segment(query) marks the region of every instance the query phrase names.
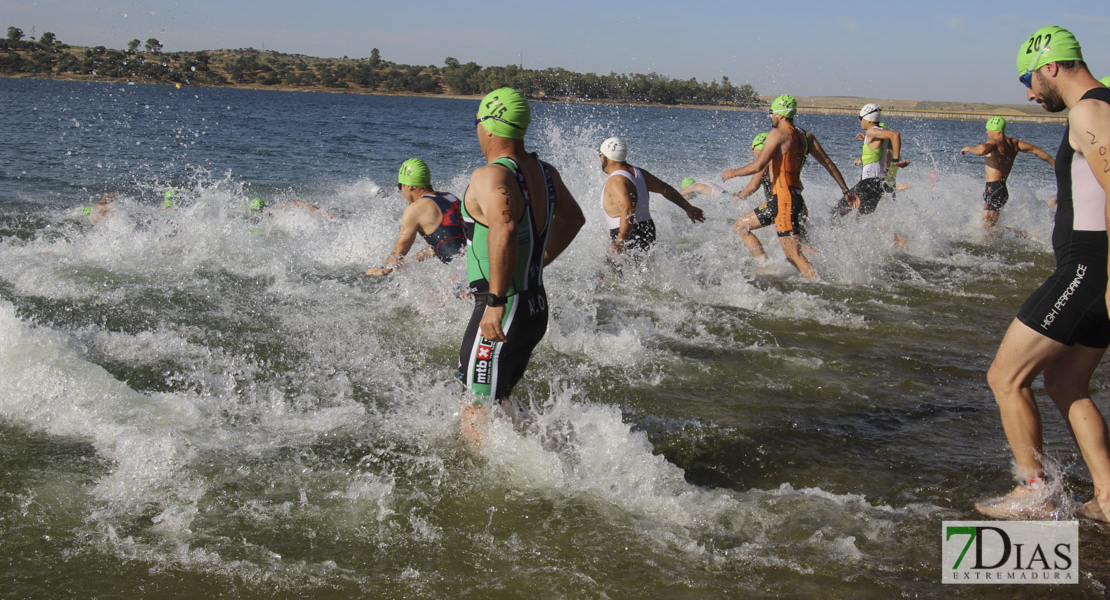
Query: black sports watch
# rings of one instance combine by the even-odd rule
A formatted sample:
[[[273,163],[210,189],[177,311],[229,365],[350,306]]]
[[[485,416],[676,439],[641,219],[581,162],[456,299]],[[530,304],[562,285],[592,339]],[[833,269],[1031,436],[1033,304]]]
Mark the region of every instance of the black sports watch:
[[[507,296],[498,296],[492,293],[486,293],[486,305],[492,307],[505,306],[507,303]]]

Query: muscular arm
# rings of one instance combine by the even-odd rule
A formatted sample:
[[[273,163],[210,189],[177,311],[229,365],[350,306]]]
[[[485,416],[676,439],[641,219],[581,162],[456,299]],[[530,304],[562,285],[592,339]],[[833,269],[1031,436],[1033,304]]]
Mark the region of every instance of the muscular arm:
[[[1045,151],[1034,145],[1022,140],[1017,140],[1018,151],[1029,153],[1046,162],[1054,168],[1055,164],[1054,158],[1049,155]]]
[[[993,146],[986,143],[981,143],[974,146],[965,146],[960,150],[961,155],[968,153],[978,156],[983,156],[989,153],[993,148]]]
[[[555,206],[553,211],[549,234],[544,256],[544,266],[550,264],[566,249],[584,225],[586,220],[580,206],[562,180],[560,175],[554,167],[550,167],[556,194]]]
[[[704,222],[705,219],[703,211],[689,203],[681,194],[670,185],[660,180],[646,170],[641,168],[640,170],[644,177],[647,185],[648,191],[662,195],[670,201],[684,210],[691,221],[698,222]]]
[[[777,150],[781,144],[786,135],[777,129],[772,129],[769,133],[764,142],[764,149],[754,161],[742,167],[734,169],[728,169],[722,172],[722,181],[726,181],[735,177],[752,175],[763,170],[770,162],[773,157],[777,154]],[[770,149],[776,149],[772,151],[767,151]]]
[[[467,204],[467,209],[478,222],[485,224],[488,228],[489,271],[487,275],[490,294],[503,297],[507,294],[515,266],[517,250],[517,223],[524,211],[524,201],[518,186],[507,169],[490,165],[478,169],[472,174],[469,187],[464,200]],[[504,306],[495,307],[487,306],[479,325],[482,334],[488,341],[507,342],[501,326],[505,310]]]
[[[364,273],[371,276],[382,276],[387,275],[402,264],[404,258],[411,249],[413,245],[418,232],[420,219],[419,212],[422,207],[415,203],[407,206],[402,216],[400,232],[393,248],[382,267],[369,269]]]
[[[846,193],[849,188],[839,170],[821,146],[815,136],[807,132],[808,140],[810,149],[810,153],[826,170],[838,185],[842,193]]]
[[[871,133],[871,139],[882,139],[890,142],[890,149],[891,157],[898,157],[900,160],[894,164],[901,168],[904,168],[909,165],[909,161],[902,160],[901,153],[901,136],[899,132],[878,128],[874,128]]]
[[[733,198],[740,199],[746,198],[750,196],[760,189],[762,181],[766,174],[769,167],[765,166],[763,170],[753,175],[743,190],[734,195]]]
[[[1075,150],[1084,156],[1095,178],[1103,190],[1106,201],[1106,219],[1110,224],[1110,105],[1095,99],[1086,99],[1079,102],[1069,110],[1069,142]],[[1110,298],[1110,288],[1106,294]]]
[[[619,218],[618,232],[611,245],[611,250],[618,253],[622,251],[624,243],[631,235],[633,217],[635,210],[635,205],[632,197],[635,192],[635,188],[631,181],[623,177],[612,177],[606,180],[604,191],[603,204],[606,214],[610,217]]]

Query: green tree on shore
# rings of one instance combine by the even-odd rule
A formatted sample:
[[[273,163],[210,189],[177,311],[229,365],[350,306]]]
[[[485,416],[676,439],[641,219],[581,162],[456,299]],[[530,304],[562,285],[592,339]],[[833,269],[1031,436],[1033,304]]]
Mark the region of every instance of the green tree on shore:
[[[384,60],[379,49],[373,47],[367,59],[327,59],[246,49],[164,53],[162,43],[153,37],[145,40],[145,55],[139,51],[140,41],[133,37],[123,51],[99,46],[75,49],[59,42],[54,34],[46,31],[38,42],[23,40],[23,29],[10,25],[7,40],[0,40],[0,73],[90,78],[219,86],[279,86],[372,92],[477,95],[502,86],[513,86],[531,97],[555,100],[753,106],[761,102],[751,85],[734,86],[726,76],[707,84],[692,79],[680,80],[657,74],[578,73],[555,67],[540,70],[524,69],[516,65],[485,67],[446,56],[443,67],[399,64]]]

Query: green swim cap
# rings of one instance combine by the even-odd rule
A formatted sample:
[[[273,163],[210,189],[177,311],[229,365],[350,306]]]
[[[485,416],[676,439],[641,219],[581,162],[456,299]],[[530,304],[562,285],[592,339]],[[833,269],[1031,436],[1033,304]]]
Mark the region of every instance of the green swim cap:
[[[422,159],[416,158],[410,158],[403,163],[400,168],[398,174],[398,183],[416,187],[426,187],[430,186],[430,171],[426,164]]]
[[[1099,80],[1104,86],[1110,87],[1110,75],[1109,75]]]
[[[1080,45],[1071,32],[1058,26],[1047,26],[1037,30],[1020,46],[1016,62],[1018,74],[1023,75],[1028,71],[1034,71],[1051,62],[1069,61],[1073,60],[1084,61]]]
[[[797,111],[797,100],[792,96],[783,94],[777,97],[771,104],[771,112],[778,114],[783,117],[792,119],[795,115]]]
[[[253,198],[248,205],[248,206],[251,211],[259,212],[262,211],[265,205],[263,201],[259,198]]]
[[[177,198],[176,200],[177,191],[172,189],[168,189],[164,195],[164,207],[171,207],[177,204]]]
[[[761,132],[754,137],[752,141],[752,149],[763,149],[767,136],[767,132]]]
[[[682,180],[681,184],[681,188],[683,189],[692,185],[697,181],[691,177],[687,177]]]
[[[986,131],[1004,132],[1007,122],[1003,117],[997,116],[992,116],[986,123]]]
[[[92,207],[90,206],[83,206],[85,207],[81,207],[80,212],[81,212],[85,215],[91,215],[92,211]]]
[[[531,115],[529,103],[520,92],[510,87],[503,87],[489,93],[482,99],[477,113],[477,117],[485,130],[498,137],[513,139],[523,139],[531,120]]]

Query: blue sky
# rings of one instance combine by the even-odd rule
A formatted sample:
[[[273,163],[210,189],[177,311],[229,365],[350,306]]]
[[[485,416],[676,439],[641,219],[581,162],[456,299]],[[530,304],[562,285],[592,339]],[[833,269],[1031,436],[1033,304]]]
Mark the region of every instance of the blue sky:
[[[551,2],[428,1],[390,2],[343,0],[104,0],[0,0],[0,27],[18,26],[28,35],[51,31],[65,43],[123,48],[130,39],[158,38],[167,51],[251,47],[325,57],[367,57],[376,46],[384,59],[407,64],[442,65],[447,56],[488,66],[524,63],[525,68],[561,67],[580,72],[658,73],[674,78],[708,81],[727,77],[735,84],[749,83],[763,94],[862,96],[901,99],[1015,103],[1026,102],[1014,65],[1019,44],[1039,26],[1055,24],[1072,30],[1083,45],[1085,57],[1096,77],[1110,75],[1110,3],[1104,0],[1041,2],[1015,1],[859,2],[852,0],[749,3],[742,1],[604,3],[563,0]]]

